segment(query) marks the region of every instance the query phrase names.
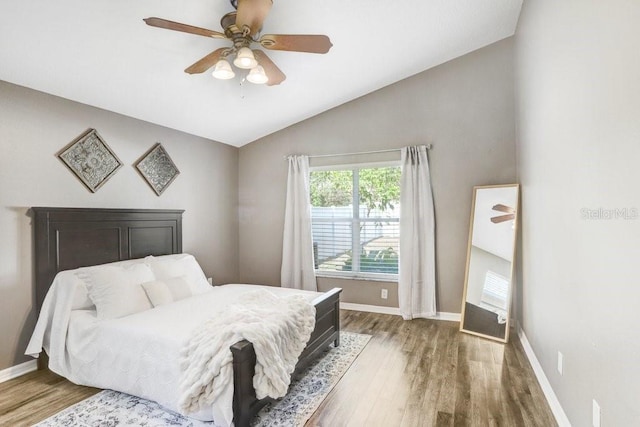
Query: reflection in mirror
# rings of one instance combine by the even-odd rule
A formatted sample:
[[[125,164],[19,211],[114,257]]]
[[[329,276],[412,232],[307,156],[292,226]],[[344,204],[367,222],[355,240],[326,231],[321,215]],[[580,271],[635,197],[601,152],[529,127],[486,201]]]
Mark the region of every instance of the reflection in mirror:
[[[513,268],[515,252],[519,185],[508,185],[475,187],[473,199],[464,293],[462,308],[462,316],[460,330],[504,342],[508,341],[509,327],[509,312],[511,299]]]

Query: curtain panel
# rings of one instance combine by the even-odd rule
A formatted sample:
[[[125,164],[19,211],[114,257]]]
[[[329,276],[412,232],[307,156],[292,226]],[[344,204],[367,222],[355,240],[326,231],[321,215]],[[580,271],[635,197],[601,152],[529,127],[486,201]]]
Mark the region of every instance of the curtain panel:
[[[281,274],[281,285],[284,287],[314,291],[317,291],[317,287],[314,266],[311,219],[309,183],[309,160],[307,155],[288,156],[288,173],[283,242]]]
[[[399,307],[402,315],[405,320],[416,318],[433,317],[436,313],[435,272],[435,228],[434,209],[427,150],[426,146],[404,147],[401,151],[401,164],[402,168],[400,190],[401,195],[400,230],[399,279],[398,285]]]

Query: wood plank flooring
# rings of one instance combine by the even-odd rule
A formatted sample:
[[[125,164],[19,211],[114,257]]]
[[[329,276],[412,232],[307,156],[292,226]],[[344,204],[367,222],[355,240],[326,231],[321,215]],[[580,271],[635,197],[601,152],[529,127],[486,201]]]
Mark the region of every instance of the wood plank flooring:
[[[516,336],[512,335],[512,341],[505,345],[458,332],[458,323],[420,319],[406,322],[397,316],[342,310],[342,330],[371,334],[371,341],[308,422],[307,426],[337,427],[342,426],[390,427],[397,426],[553,426],[557,425]],[[97,389],[74,385],[46,370],[31,373],[10,381],[0,384],[0,426],[28,426],[42,420],[79,401],[96,393]]]
[[[47,370],[39,370],[0,384],[0,426],[9,426],[14,427],[30,426],[100,391],[94,388],[78,386]]]

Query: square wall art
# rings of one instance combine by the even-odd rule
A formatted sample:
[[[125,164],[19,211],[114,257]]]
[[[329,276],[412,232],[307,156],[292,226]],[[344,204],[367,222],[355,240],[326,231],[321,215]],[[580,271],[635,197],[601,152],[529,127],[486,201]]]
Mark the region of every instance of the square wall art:
[[[89,129],[61,150],[57,155],[61,160],[80,180],[91,192],[95,192],[124,165],[123,164],[100,136],[95,129]]]
[[[161,144],[157,142],[138,162],[135,166],[139,172],[156,194],[160,196],[166,189],[176,178],[180,172]]]

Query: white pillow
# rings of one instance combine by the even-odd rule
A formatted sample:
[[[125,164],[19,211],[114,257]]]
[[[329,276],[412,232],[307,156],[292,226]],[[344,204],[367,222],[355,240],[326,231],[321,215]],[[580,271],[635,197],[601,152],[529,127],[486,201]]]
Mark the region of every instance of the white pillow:
[[[82,267],[74,270],[70,270],[59,272],[58,275],[64,283],[64,286],[73,286],[75,287],[73,295],[72,306],[72,310],[95,309],[95,305],[89,297],[85,281],[83,280],[87,278],[87,271],[90,271],[96,268],[102,268],[108,266],[114,266],[127,268],[135,264],[145,264],[145,259],[131,259],[133,260],[118,261],[101,265],[88,267]]]
[[[90,309],[95,307],[92,301],[89,297],[88,292],[85,284],[81,280],[77,279],[75,282],[75,289],[74,296],[72,304],[72,310]]]
[[[151,268],[157,280],[166,281],[166,279],[170,279],[178,277],[184,277],[189,284],[194,295],[204,293],[212,290],[212,288],[208,283],[205,275],[195,258],[189,254],[178,254],[156,257],[150,256],[145,259]]]
[[[70,291],[64,295],[71,295],[71,310],[88,309],[95,308],[93,302],[89,299],[86,287],[83,281],[76,274],[77,270],[67,270],[58,272],[55,277],[55,282],[58,289],[64,289]]]
[[[164,280],[174,300],[177,301],[189,297],[193,295],[192,287],[188,281],[186,276],[179,277],[171,278]]]
[[[165,282],[155,280],[157,281],[146,282],[141,285],[145,291],[149,299],[154,307],[162,305],[173,302],[174,300],[173,296]]]
[[[135,264],[127,267],[104,265],[106,266],[89,267],[79,272],[79,276],[86,284],[89,297],[96,307],[98,320],[111,319],[125,316],[150,309],[152,306],[141,284],[153,280],[155,276],[147,264]]]

